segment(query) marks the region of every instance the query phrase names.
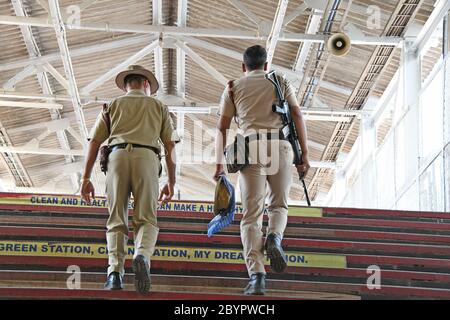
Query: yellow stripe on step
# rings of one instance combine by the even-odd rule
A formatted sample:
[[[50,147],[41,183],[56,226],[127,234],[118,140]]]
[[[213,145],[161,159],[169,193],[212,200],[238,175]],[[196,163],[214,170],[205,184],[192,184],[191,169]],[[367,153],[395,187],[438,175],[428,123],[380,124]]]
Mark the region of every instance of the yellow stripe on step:
[[[79,195],[66,195],[32,194],[16,194],[13,196],[10,195],[2,197],[0,193],[0,204],[11,205],[29,205],[38,206],[84,208],[107,208],[107,202],[105,197],[97,197],[89,204],[82,200]],[[180,201],[178,202],[170,202],[158,207],[158,211],[190,212],[202,214],[209,214],[213,217],[213,203],[209,202],[188,202]],[[322,217],[322,208],[300,207],[296,207],[292,206],[288,208],[289,216],[314,217]],[[243,210],[242,205],[238,204],[236,206],[236,213],[241,214]],[[129,204],[129,208],[131,209],[135,206],[132,199]]]
[[[107,249],[105,244],[89,243],[47,242],[15,241],[2,240],[0,243],[0,256],[19,256],[42,257],[90,258],[102,258],[107,259]],[[170,246],[157,246],[154,253],[152,260],[159,261],[188,262],[200,262],[238,264],[244,264],[242,250],[230,249],[193,248]],[[346,257],[341,255],[323,254],[292,252],[286,252],[289,266],[298,267],[342,268],[346,268]],[[128,253],[127,258],[131,258],[134,252],[134,248],[128,245]]]

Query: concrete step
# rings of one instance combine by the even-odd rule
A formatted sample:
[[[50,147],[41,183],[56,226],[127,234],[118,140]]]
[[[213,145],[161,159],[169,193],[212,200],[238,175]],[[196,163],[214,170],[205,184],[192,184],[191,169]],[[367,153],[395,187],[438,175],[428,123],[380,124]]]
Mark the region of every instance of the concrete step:
[[[57,288],[45,287],[41,288],[29,287],[0,287],[0,299],[56,299],[60,300],[67,299],[77,299],[101,300],[110,299],[133,300],[224,300],[297,300],[296,296],[292,296],[281,297],[268,295],[262,296],[248,296],[236,293],[217,293],[205,291],[201,292],[181,291],[152,291],[145,295],[142,295],[128,288],[124,290],[114,291],[108,291],[100,289],[89,289],[73,290],[62,288]],[[300,296],[298,299],[302,299]]]
[[[359,208],[338,208],[326,207],[322,208],[308,207],[290,206],[290,212],[294,215],[299,215],[308,216],[317,215],[317,213],[311,214],[314,211],[319,211],[321,216],[326,217],[351,217],[372,218],[380,220],[388,219],[411,220],[421,221],[425,220],[436,221],[450,220],[450,213],[444,212],[411,211],[393,210],[386,210]],[[50,203],[42,203],[42,201],[28,201],[21,201],[17,204],[13,203],[15,197],[24,196],[20,194],[8,194],[0,192],[0,198],[5,198],[0,205],[0,211],[28,211],[67,212],[107,214],[107,210],[103,203],[104,198],[97,198],[98,202],[94,205],[90,206],[86,204],[80,205],[80,196],[58,196],[61,197],[69,197],[79,202],[75,205],[68,204],[64,205],[54,205]],[[194,213],[210,215],[211,213],[199,212],[199,210],[193,210],[195,205],[199,206],[198,201],[172,201],[171,203],[158,209],[158,214],[160,215],[166,212],[176,213],[181,211],[198,211]],[[204,201],[200,204],[207,205],[212,205],[212,202],[206,202]],[[28,198],[33,197],[38,198],[31,194]],[[130,215],[134,211],[130,208]],[[49,197],[49,195],[41,195],[44,197]],[[192,207],[187,206],[192,203]],[[178,204],[178,208],[174,207]],[[240,214],[240,209],[237,213]]]
[[[326,208],[328,207],[322,208],[323,217],[342,217],[365,218],[370,218],[382,220],[385,219],[403,220],[430,221],[445,221],[450,222],[450,213],[442,212],[413,211],[391,210],[369,209],[346,208]]]
[[[310,281],[283,280],[273,279],[269,277],[267,281],[267,297],[273,298],[318,299],[336,300],[381,299],[448,299],[450,295],[450,289],[438,289],[382,285],[380,289],[374,289],[370,290],[367,286],[359,284]],[[237,295],[240,300],[242,289],[249,279],[243,278],[183,276],[177,275],[156,275],[152,274],[152,299],[164,299],[168,293],[176,293],[172,299],[181,298],[189,299],[198,297],[197,293],[218,295],[218,291],[224,296]],[[25,271],[5,270],[0,272],[0,290],[10,289],[14,290],[26,288],[45,288],[62,289],[66,288],[67,273],[54,271]],[[85,289],[101,291],[105,277],[105,273],[97,273],[83,272],[81,276],[81,289]],[[133,274],[126,274],[124,278],[125,290],[118,293],[117,298],[147,298],[133,294]],[[100,292],[95,298],[105,298]]]
[[[248,279],[244,278],[210,277],[187,276],[173,275],[158,275],[152,274],[152,291],[157,292],[180,292],[199,294],[204,294],[209,293],[213,294],[232,295],[243,296],[243,288],[247,285]],[[0,272],[0,288],[53,288],[66,289],[68,274],[64,272],[22,271],[4,270]],[[267,289],[266,296],[274,298],[295,299],[360,300],[359,296],[353,294],[337,293],[331,293],[320,291],[315,292],[301,289],[301,286],[295,284],[286,286],[287,281],[271,280],[267,282]],[[105,273],[82,272],[81,279],[80,289],[87,289],[102,290],[106,275]],[[134,275],[130,273],[126,273],[124,277],[124,290],[129,291],[134,291]]]
[[[397,222],[404,222],[406,226],[415,226],[414,222],[442,224],[450,225],[450,213],[420,212],[394,211],[390,211],[367,209],[333,208],[315,208],[320,211],[320,215],[306,211],[312,208],[291,207],[290,221],[297,222],[309,221],[310,218],[325,218],[324,222],[337,221],[333,219],[341,219],[346,224],[351,223],[354,219],[383,221],[388,226],[395,227],[399,225]],[[33,206],[10,205],[0,204],[0,216],[7,215],[31,214],[38,216],[48,216],[59,217],[63,216],[72,217],[88,217],[101,219],[108,216],[106,208],[82,207]],[[179,218],[194,218],[211,219],[213,215],[208,212],[201,212],[165,210],[159,210],[157,214],[160,218],[175,216]],[[237,213],[235,218],[239,221],[242,215]],[[133,209],[128,213],[133,217]],[[363,222],[368,224],[368,221]],[[301,218],[307,218],[306,220]]]
[[[388,243],[378,243],[351,241],[325,240],[284,238],[283,243],[283,247],[288,251],[313,252],[318,253],[379,255],[380,254],[396,256],[431,258],[450,258],[450,245],[445,246],[441,245],[408,244]],[[71,230],[56,228],[40,228],[0,227],[0,239],[8,239],[17,240],[32,239],[52,241],[55,240],[62,241],[66,239],[70,241],[76,241],[87,239],[97,242],[105,243],[105,235],[104,231],[94,230]],[[171,233],[161,232],[158,236],[158,243],[165,246],[176,245],[201,246],[240,249],[242,248],[240,236],[234,235],[216,235],[210,238],[203,234],[177,233]]]
[[[268,273],[269,296],[274,299],[356,299],[387,298],[450,299],[450,213],[392,211],[365,209],[333,208],[308,208],[292,207],[283,243],[289,260],[289,267],[284,275]],[[0,193],[0,298],[29,297],[78,298],[82,296],[95,299],[142,298],[134,293],[131,274],[126,276],[126,291],[110,293],[102,290],[107,262],[105,239],[105,226],[108,214],[100,202],[96,202],[96,207],[80,206],[16,205],[3,201]],[[247,273],[242,258],[242,248],[238,226],[243,215],[238,212],[232,225],[210,239],[205,235],[207,226],[214,214],[199,210],[199,203],[182,201],[170,204],[157,212],[161,230],[152,264],[154,291],[151,299],[247,299],[241,292],[247,281]],[[84,287],[80,290],[67,290],[65,286],[66,268],[70,265],[78,265],[82,269]],[[382,289],[370,290],[367,286],[367,267],[377,265],[381,268]],[[129,255],[125,269],[131,272]],[[53,253],[49,248],[57,249]]]
[[[416,244],[445,245],[450,244],[450,236],[444,235],[409,233],[394,232],[374,231],[368,231],[310,228],[300,228],[288,226],[285,232],[285,238],[296,238],[322,240],[351,241],[368,242]],[[53,224],[36,224],[34,220],[32,224],[19,224],[0,225],[0,234],[5,236],[22,235],[21,230],[29,230],[33,234],[38,231],[32,231],[35,229],[42,228],[57,229],[60,235],[62,240],[76,235],[80,238],[89,238],[100,233],[104,234],[104,226],[93,228],[88,225],[81,226],[79,225],[61,227],[57,227]],[[207,224],[198,223],[171,221],[159,221],[160,230],[172,233],[187,233],[206,234]],[[219,233],[222,235],[232,235],[239,236],[240,232],[238,224],[232,224]]]
[[[246,270],[242,260],[221,259],[209,258],[198,259],[166,257],[155,257],[152,261],[152,271],[157,274],[182,274],[200,276],[213,276],[219,273],[229,277],[247,277]],[[313,261],[309,266],[298,266],[290,264],[284,274],[276,274],[270,273],[270,277],[274,279],[331,282],[354,283],[365,284],[368,277],[368,263],[364,267],[354,268],[345,265],[333,265],[333,259],[329,263],[321,261],[323,266],[315,266]],[[78,257],[74,255],[70,257],[48,257],[30,254],[17,256],[2,256],[0,262],[0,269],[7,270],[13,268],[17,270],[23,269],[28,270],[63,270],[70,265],[78,265],[85,271],[104,271],[107,263],[107,257]],[[412,271],[402,270],[389,270],[380,266],[382,283],[386,285],[423,287],[434,288],[450,288],[450,275],[447,267],[446,272],[423,272],[418,268]],[[131,259],[129,256],[125,266],[130,270]],[[159,250],[164,249],[160,246]]]
[[[317,229],[325,229],[355,231],[366,231],[389,232],[437,235],[445,235],[450,236],[450,223],[440,221],[434,222],[366,219],[360,218],[311,217],[291,216],[288,221],[288,233],[290,228]],[[63,212],[33,211],[0,211],[0,225],[22,225],[20,226],[34,225],[60,227],[69,227],[86,226],[90,228],[104,228],[107,220],[107,214],[80,213],[76,213],[68,211]],[[168,212],[164,211],[159,213],[158,218],[160,224],[187,223],[201,225],[206,232],[207,224],[212,219],[212,214],[204,214],[188,212]],[[234,225],[237,228],[242,215],[236,215]],[[267,223],[267,217],[263,220]]]

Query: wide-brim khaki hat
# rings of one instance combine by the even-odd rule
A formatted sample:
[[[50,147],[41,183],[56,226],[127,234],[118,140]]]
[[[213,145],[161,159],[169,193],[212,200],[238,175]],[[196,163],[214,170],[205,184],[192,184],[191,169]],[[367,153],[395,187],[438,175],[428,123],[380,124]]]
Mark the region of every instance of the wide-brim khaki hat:
[[[159,84],[156,78],[152,72],[139,65],[130,65],[127,70],[125,70],[121,72],[116,76],[115,80],[116,84],[120,89],[125,91],[125,85],[124,81],[125,77],[132,74],[141,75],[143,76],[149,81],[151,89],[151,94],[152,94],[156,93],[159,88]]]

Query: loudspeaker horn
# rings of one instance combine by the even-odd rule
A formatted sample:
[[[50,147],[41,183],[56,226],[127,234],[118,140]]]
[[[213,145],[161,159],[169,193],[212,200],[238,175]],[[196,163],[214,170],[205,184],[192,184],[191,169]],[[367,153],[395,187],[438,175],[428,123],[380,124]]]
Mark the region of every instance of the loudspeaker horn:
[[[332,55],[337,56],[343,56],[347,54],[350,50],[351,48],[351,41],[349,37],[345,34],[343,33],[337,33],[329,37],[327,44],[327,48]]]

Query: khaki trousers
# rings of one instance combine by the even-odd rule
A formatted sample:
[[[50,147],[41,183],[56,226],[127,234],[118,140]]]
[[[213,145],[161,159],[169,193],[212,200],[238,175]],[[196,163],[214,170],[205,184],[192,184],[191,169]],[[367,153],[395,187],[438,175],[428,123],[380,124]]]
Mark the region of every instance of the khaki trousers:
[[[240,172],[239,180],[241,191],[241,198],[243,209],[243,217],[240,224],[241,232],[241,238],[243,246],[245,262],[250,276],[254,273],[265,273],[265,266],[264,245],[262,228],[265,205],[266,195],[268,199],[268,216],[269,220],[268,224],[267,233],[275,233],[282,238],[287,224],[288,208],[287,202],[292,179],[293,153],[292,148],[289,142],[284,140],[271,140],[266,143],[259,141],[250,142],[250,159],[258,159],[256,160],[251,160],[251,164]],[[255,153],[256,148],[251,143],[258,143],[258,154]],[[269,162],[261,155],[261,151],[266,154]],[[266,184],[267,183],[268,189],[266,194]]]
[[[158,177],[159,169],[159,159],[153,151],[145,148],[133,148],[130,143],[126,149],[118,149],[111,153],[109,157],[108,170],[106,180],[106,192],[110,214],[107,224],[107,243],[109,262],[108,275],[112,272],[118,272],[124,275],[124,265],[127,247],[129,229],[128,228],[128,203],[132,192],[135,206],[133,220],[135,252],[133,256],[142,255],[150,261],[154,251],[158,233],[156,213],[159,189]]]

